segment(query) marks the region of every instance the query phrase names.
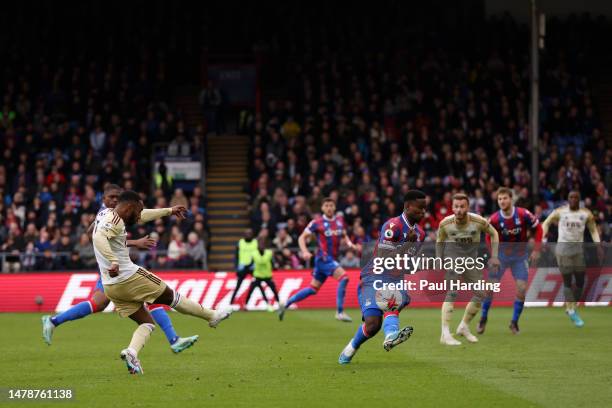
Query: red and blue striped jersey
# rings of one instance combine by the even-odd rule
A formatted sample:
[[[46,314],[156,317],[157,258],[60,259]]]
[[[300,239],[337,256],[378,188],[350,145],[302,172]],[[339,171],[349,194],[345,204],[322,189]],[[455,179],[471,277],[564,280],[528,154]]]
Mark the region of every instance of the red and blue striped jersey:
[[[318,216],[310,222],[307,227],[308,231],[316,235],[318,247],[316,254],[316,258],[321,258],[326,260],[330,259],[337,259],[339,255],[340,244],[346,230],[344,219],[338,215],[330,219],[324,216]]]
[[[374,258],[381,255],[379,250],[385,250],[388,255],[381,256],[390,256],[390,254],[417,256],[425,237],[425,230],[418,224],[411,225],[404,214],[401,215],[390,219],[384,223],[381,229],[380,236],[374,247],[371,257],[365,266],[362,268],[360,276],[362,282],[368,282],[374,279],[393,280],[402,279],[404,271],[395,269],[387,270],[381,274],[374,273]],[[408,242],[414,242],[417,244],[406,247],[402,244]]]
[[[490,224],[498,231],[500,244],[500,255],[511,256],[521,256],[526,255],[526,245],[517,245],[516,243],[526,243],[528,240],[528,229],[537,229],[536,238],[537,243],[541,241],[539,222],[538,218],[534,216],[531,212],[524,208],[518,207],[514,207],[511,217],[505,217],[500,209],[489,218]],[[515,243],[515,245],[510,244]]]

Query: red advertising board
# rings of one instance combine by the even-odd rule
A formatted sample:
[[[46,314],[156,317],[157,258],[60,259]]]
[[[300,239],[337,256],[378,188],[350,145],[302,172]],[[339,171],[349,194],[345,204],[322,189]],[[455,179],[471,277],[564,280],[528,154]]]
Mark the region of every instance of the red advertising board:
[[[60,312],[81,301],[89,299],[99,275],[95,272],[87,273],[55,272],[53,273],[0,274],[0,312]],[[235,273],[219,272],[215,273],[199,271],[168,271],[156,273],[170,286],[186,296],[208,307],[228,304],[236,283]],[[527,297],[529,306],[543,306],[560,305],[563,298],[563,289],[562,280],[556,268],[531,269]],[[587,305],[610,305],[612,300],[612,267],[588,273],[586,292]],[[299,289],[309,284],[311,277],[310,271],[305,270],[277,271],[274,276],[281,300],[285,300]],[[311,296],[298,304],[297,308],[335,308],[337,283],[331,277],[315,296]],[[410,292],[412,300],[411,307],[438,307],[443,297],[443,291],[414,290]],[[496,305],[510,305],[514,299],[514,283],[510,273],[506,273],[501,284],[501,292],[496,297]],[[349,280],[346,295],[345,307],[358,307],[357,294],[357,287],[359,280],[359,270],[348,270]],[[257,288],[247,307],[255,310],[265,308],[265,303]],[[420,272],[414,275],[406,276],[407,280],[418,282],[425,279],[433,279],[437,272]],[[244,302],[250,281],[246,279],[242,285],[238,299],[239,304]],[[268,298],[273,299],[272,293],[268,292]],[[112,305],[106,310],[112,310]]]

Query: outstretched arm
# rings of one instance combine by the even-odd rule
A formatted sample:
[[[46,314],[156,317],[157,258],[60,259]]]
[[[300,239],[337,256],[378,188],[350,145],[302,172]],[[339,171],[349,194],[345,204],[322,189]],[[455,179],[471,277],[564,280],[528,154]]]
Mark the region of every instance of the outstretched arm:
[[[544,240],[547,236],[548,231],[552,223],[556,223],[558,222],[560,217],[558,211],[554,210],[545,220],[542,225],[542,237]]]
[[[176,215],[180,219],[185,219],[187,213],[187,209],[183,206],[178,205],[170,208],[152,209],[143,209],[141,213],[139,222],[144,223],[148,222],[164,217],[172,215]]]

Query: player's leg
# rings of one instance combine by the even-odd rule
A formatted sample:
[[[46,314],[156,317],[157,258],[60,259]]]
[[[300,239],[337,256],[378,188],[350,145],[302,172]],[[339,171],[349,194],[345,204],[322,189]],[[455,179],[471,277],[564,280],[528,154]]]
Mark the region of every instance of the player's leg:
[[[462,320],[456,330],[456,334],[463,336],[467,341],[473,343],[478,342],[478,338],[471,333],[469,326],[471,322],[481,309],[482,302],[486,295],[485,291],[474,291],[472,298],[466,306]],[[475,283],[482,280],[482,271],[477,269],[473,269],[464,272],[462,276],[466,283]]]
[[[209,322],[209,327],[216,328],[219,323],[227,318],[231,315],[232,311],[230,308],[224,308],[216,310],[209,309],[198,303],[186,297],[181,295],[177,292],[166,286],[164,290],[153,303],[167,305],[174,309],[180,313],[189,315],[203,319]]]
[[[109,305],[110,301],[106,296],[100,279],[99,279],[92,295],[88,300],[79,303],[71,307],[67,310],[54,316],[46,315],[42,317],[42,329],[44,341],[49,345],[51,345],[54,329],[58,326],[66,322],[80,319],[94,313],[102,311]]]
[[[557,258],[559,269],[563,278],[566,313],[576,327],[581,327],[585,324],[576,311],[576,304],[579,299],[574,296],[579,292],[573,288],[573,280],[574,276],[584,275],[585,270],[582,266],[580,261],[577,256],[567,255],[569,256],[558,255]],[[582,280],[582,287],[584,284],[584,280]]]
[[[582,298],[584,292],[585,276],[585,270],[580,270],[574,273],[575,287],[573,291],[574,299],[574,312],[572,317],[572,321],[574,322],[575,326],[580,328],[584,326],[584,321],[579,315],[577,310],[578,304]]]
[[[147,309],[148,309],[155,322],[163,331],[170,345],[171,349],[174,353],[179,353],[192,346],[199,339],[198,335],[181,338],[176,332],[168,314],[163,305],[157,304],[147,305]]]
[[[378,333],[382,325],[383,317],[383,312],[377,306],[375,300],[375,292],[372,286],[368,285],[365,287],[358,285],[358,299],[361,307],[363,323],[358,328],[355,334],[351,340],[342,351],[337,362],[341,364],[346,364],[350,363],[360,346]]]
[[[489,311],[492,305],[493,295],[493,291],[488,291],[482,303],[481,318],[477,327],[477,333],[482,335],[485,331],[488,319]],[[507,266],[503,260],[498,270],[496,271],[489,270],[488,281],[492,283],[496,283],[500,282],[507,268]]]
[[[383,347],[386,351],[390,351],[391,349],[404,342],[412,335],[413,330],[413,326],[407,326],[400,330],[399,313],[404,308],[410,303],[410,298],[407,292],[402,292],[403,301],[398,310],[384,313],[383,320],[383,330],[385,335],[385,339],[383,342]]]
[[[333,277],[338,281],[337,294],[336,300],[337,306],[336,319],[340,321],[347,322],[351,322],[352,320],[350,316],[344,312],[344,305],[346,290],[349,280],[348,276],[346,272],[342,267],[338,266],[333,273]]]
[[[303,300],[317,293],[320,288],[327,278],[327,275],[317,267],[317,263],[315,261],[315,267],[313,271],[313,278],[310,283],[310,286],[301,289],[287,300],[287,302],[283,304],[279,304],[278,316],[280,321],[282,321],[285,313],[288,308],[293,304]]]
[[[127,367],[130,374],[143,374],[144,372],[141,364],[138,358],[138,354],[148,341],[155,327],[154,320],[145,307],[142,304],[138,309],[129,315],[130,319],[136,322],[138,325],[132,336],[130,343],[127,348],[121,351],[120,355],[121,359],[125,361]]]
[[[450,324],[454,310],[454,303],[457,296],[457,291],[447,291],[441,310],[441,332],[440,343],[444,345],[459,345],[462,343],[453,337],[450,331]],[[457,280],[459,279],[459,275],[452,271],[447,271],[445,274],[445,280],[448,287],[450,281]]]
[[[511,266],[512,275],[515,280],[516,290],[516,297],[513,306],[513,315],[509,327],[513,334],[518,334],[520,331],[518,323],[520,317],[524,308],[525,297],[528,278],[528,263],[527,259],[521,259],[514,262]]]

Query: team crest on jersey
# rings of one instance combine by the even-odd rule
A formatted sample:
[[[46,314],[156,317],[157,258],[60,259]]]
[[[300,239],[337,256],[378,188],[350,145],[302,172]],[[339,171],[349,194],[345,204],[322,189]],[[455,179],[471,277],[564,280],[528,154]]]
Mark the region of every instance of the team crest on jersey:
[[[391,229],[387,229],[384,234],[385,238],[388,238],[389,239],[393,237],[394,233]]]

